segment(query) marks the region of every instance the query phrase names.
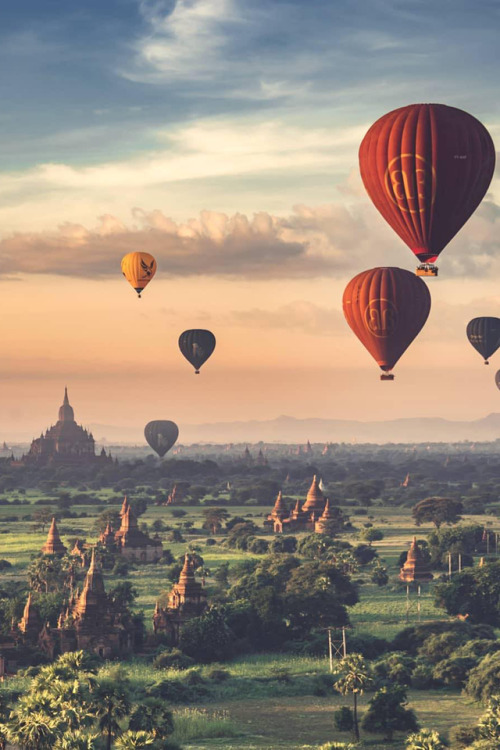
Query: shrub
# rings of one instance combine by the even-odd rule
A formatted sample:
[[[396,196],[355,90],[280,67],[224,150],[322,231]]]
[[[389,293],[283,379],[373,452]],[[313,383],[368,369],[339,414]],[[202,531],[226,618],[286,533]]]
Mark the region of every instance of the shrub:
[[[469,747],[478,737],[478,727],[471,725],[458,725],[450,729],[449,736],[450,745],[453,750],[461,750]]]
[[[417,732],[407,737],[406,742],[406,750],[445,750],[445,746],[442,741],[438,733],[438,732],[424,728]]]
[[[411,674],[411,684],[414,689],[421,690],[428,690],[435,686],[435,681],[433,675],[433,671],[431,666],[424,662],[417,663]]]
[[[178,649],[175,648],[163,651],[156,656],[153,662],[153,667],[156,669],[166,669],[171,668],[181,670],[187,669],[195,663],[192,658],[184,654]]]
[[[343,732],[348,732],[353,730],[354,724],[354,719],[352,709],[343,705],[340,709],[334,712],[334,725],[337,730]]]
[[[221,683],[227,680],[231,677],[231,673],[229,671],[222,668],[211,668],[207,673],[207,679],[217,683]]]
[[[475,668],[471,670],[465,688],[466,693],[476,700],[484,701],[488,699],[493,695],[500,693],[500,653],[486,655]]]
[[[129,566],[127,562],[123,560],[117,560],[114,565],[111,571],[113,575],[123,576],[127,576],[129,572]]]

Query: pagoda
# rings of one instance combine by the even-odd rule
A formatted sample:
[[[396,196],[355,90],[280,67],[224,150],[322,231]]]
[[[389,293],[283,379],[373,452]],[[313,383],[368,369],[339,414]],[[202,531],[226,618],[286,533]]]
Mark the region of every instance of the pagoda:
[[[159,602],[156,603],[153,619],[154,634],[164,634],[171,645],[177,645],[182,625],[187,621],[202,614],[207,607],[207,601],[206,594],[201,584],[196,580],[191,555],[186,554],[178,583],[174,585],[169,594],[167,608],[161,608]]]
[[[19,629],[28,640],[32,639],[36,640],[42,627],[42,621],[38,609],[33,602],[31,591],[30,592],[25,606],[22,618],[18,624]]]
[[[311,486],[307,494],[306,501],[301,510],[305,513],[309,513],[313,512],[319,515],[323,513],[325,505],[325,499],[323,493],[320,488],[320,483],[315,474]]]
[[[425,583],[430,581],[434,578],[432,574],[422,552],[419,547],[415,535],[408,552],[407,559],[400,571],[399,579],[407,583]]]
[[[282,493],[283,492],[279,491],[275,504],[271,513],[267,518],[267,520],[273,523],[273,527],[275,531],[282,532],[282,524],[283,520],[289,516],[289,512],[286,506],[282,497]]]
[[[61,557],[66,553],[66,548],[61,539],[58,530],[55,517],[53,516],[46,543],[42,546],[41,552],[45,555],[55,555]]]

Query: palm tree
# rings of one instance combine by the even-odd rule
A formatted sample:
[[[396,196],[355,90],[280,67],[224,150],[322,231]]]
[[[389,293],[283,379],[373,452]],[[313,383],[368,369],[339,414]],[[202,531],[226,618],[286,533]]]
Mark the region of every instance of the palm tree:
[[[333,687],[343,695],[353,694],[353,706],[354,732],[356,740],[359,741],[359,728],[357,710],[357,705],[358,695],[362,695],[366,687],[371,681],[368,668],[362,654],[353,653],[341,659],[334,673],[339,676]]]
[[[129,695],[129,681],[121,666],[107,672],[106,676],[98,678],[95,686],[92,691],[93,706],[99,723],[99,729],[106,739],[106,750],[111,750],[113,738],[122,733],[119,721],[128,715],[131,709],[131,703]]]
[[[116,740],[115,745],[116,750],[141,750],[154,744],[154,738],[152,734],[144,731],[133,731],[129,730],[125,732]]]
[[[87,734],[79,730],[73,730],[59,738],[54,746],[54,750],[96,750],[97,746],[97,742],[99,735],[95,734]]]
[[[129,724],[129,729],[136,731],[144,731],[152,734],[155,739],[164,739],[173,732],[174,728],[172,713],[162,700],[155,698],[146,698],[140,704],[135,706],[131,714]]]
[[[445,746],[443,744],[437,731],[427,729],[423,728],[419,732],[409,735],[406,740],[406,750],[445,750]]]
[[[25,712],[16,708],[11,714],[3,728],[7,741],[23,750],[52,750],[58,737],[60,729],[60,725],[57,720],[49,717],[42,711]]]

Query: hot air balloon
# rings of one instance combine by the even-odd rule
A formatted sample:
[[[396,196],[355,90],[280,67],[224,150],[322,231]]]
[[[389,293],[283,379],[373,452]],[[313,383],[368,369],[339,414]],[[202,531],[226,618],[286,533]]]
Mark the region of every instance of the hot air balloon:
[[[148,253],[142,252],[131,252],[124,256],[121,262],[121,270],[126,279],[138,294],[138,297],[141,298],[141,293],[156,273],[157,267],[156,261],[153,256]]]
[[[151,448],[163,459],[165,455],[175,443],[179,434],[178,426],[172,421],[168,420],[155,420],[148,423],[145,427],[144,433],[147,441]]]
[[[500,344],[500,319],[495,317],[478,317],[471,320],[467,325],[466,334],[469,341],[472,345],[481,355],[484,359],[484,364],[489,365],[488,359],[498,348]]]
[[[498,370],[495,375],[495,382],[498,388],[500,389],[500,370]]]
[[[381,380],[393,380],[394,376],[390,372],[404,352],[418,334],[427,320],[431,303],[430,294],[426,284],[409,271],[393,267],[369,269],[357,275],[348,283],[343,296],[343,309],[345,317],[350,327],[384,372],[381,376]]]
[[[179,346],[180,350],[186,359],[192,364],[195,369],[195,374],[199,374],[199,369],[208,359],[214,351],[216,344],[216,340],[214,334],[208,330],[198,329],[191,329],[183,332],[179,338]]]
[[[421,262],[416,275],[437,276],[437,269],[433,264],[440,253],[471,216],[484,197],[493,176],[495,164],[495,149],[491,136],[483,125],[471,115],[459,109],[441,104],[413,104],[390,112],[375,122],[367,132],[360,146],[359,159],[361,176],[369,196],[380,213]]]

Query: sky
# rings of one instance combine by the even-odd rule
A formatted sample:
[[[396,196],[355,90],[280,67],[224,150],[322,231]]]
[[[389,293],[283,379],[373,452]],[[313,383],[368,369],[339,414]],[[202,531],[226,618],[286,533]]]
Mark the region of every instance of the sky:
[[[486,125],[498,147],[500,140],[498,81],[500,9],[496,0],[308,0],[81,0],[20,0],[0,6],[0,302],[3,312],[0,378],[0,439],[30,439],[55,421],[66,384],[79,422],[102,425],[100,437],[119,429],[140,439],[145,422],[159,417],[183,424],[271,418],[279,416],[372,419],[423,416],[472,419],[500,410],[500,395],[493,380],[500,358],[487,369],[465,339],[466,322],[477,315],[500,315],[500,182],[498,170],[481,206],[440,257],[440,278],[430,281],[433,309],[424,330],[398,363],[394,383],[380,383],[376,365],[346,325],[341,310],[342,291],[352,275],[377,265],[415,266],[413,255],[382,219],[369,200],[359,177],[357,151],[367,128],[384,113],[412,102],[435,101],[466,109]],[[197,378],[177,350],[177,338],[184,329],[202,327],[215,331],[218,349]],[[136,249],[154,253],[160,270],[139,302],[119,272],[121,256]]]

